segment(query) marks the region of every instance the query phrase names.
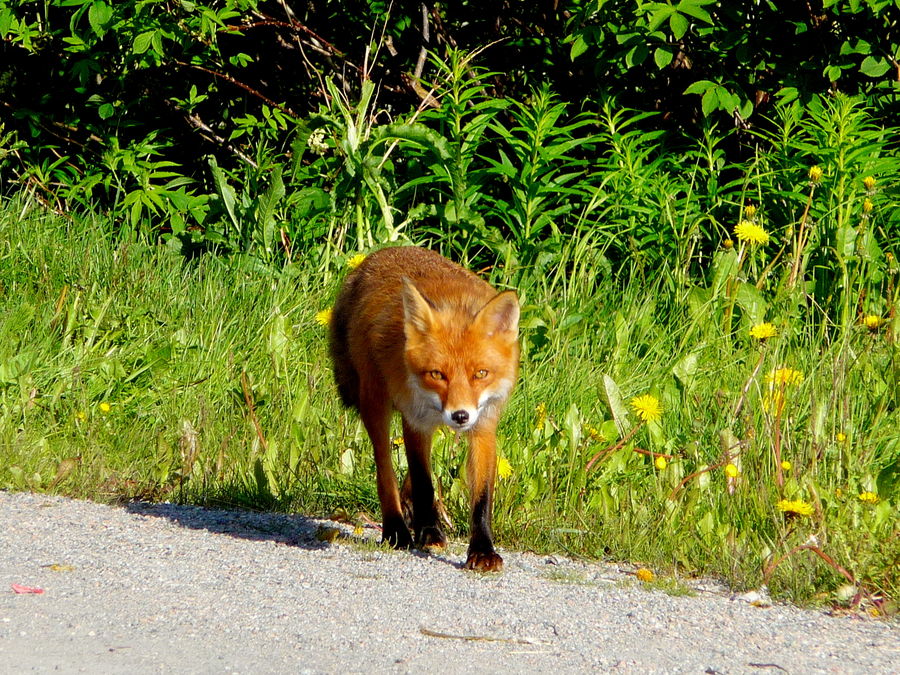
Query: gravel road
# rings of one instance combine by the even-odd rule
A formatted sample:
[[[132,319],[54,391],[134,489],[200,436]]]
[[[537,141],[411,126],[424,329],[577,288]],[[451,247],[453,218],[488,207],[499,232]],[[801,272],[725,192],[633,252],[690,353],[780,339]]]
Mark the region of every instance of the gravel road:
[[[386,551],[343,535],[330,543],[319,540],[337,524],[298,516],[219,511],[166,504],[116,507],[33,494],[0,492],[0,672],[180,673],[409,672],[434,671],[452,673],[512,672],[871,673],[900,672],[900,624],[861,618],[838,618],[789,606],[757,607],[734,597],[716,583],[695,583],[696,595],[678,597],[640,587],[626,568],[504,551],[505,572],[487,576],[461,571],[464,549],[461,545],[440,556]],[[41,588],[42,594],[16,594],[12,585]]]

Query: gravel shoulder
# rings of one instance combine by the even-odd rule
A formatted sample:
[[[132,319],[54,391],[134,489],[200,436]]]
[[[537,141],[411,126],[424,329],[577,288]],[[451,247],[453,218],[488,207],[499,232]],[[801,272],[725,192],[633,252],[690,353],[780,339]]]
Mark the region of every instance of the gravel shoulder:
[[[592,671],[721,673],[900,672],[900,624],[856,617],[837,618],[790,606],[757,607],[735,598],[715,583],[696,582],[694,596],[673,596],[632,583],[633,577],[615,566],[503,551],[506,567],[501,575],[479,575],[461,570],[465,548],[454,545],[446,556],[390,552],[343,536],[330,543],[318,540],[316,532],[336,524],[299,516],[218,511],[169,504],[112,506],[34,494],[0,492],[0,672],[168,673],[173,672],[419,672],[432,669],[450,673]],[[12,584],[43,588],[40,595],[15,594]]]

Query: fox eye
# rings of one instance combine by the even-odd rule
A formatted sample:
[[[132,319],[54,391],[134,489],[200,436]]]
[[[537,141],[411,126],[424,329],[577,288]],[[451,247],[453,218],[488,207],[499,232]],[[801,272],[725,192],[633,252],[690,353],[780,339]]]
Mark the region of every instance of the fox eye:
[[[488,375],[488,371],[485,369],[479,369],[479,370],[475,372],[474,377],[476,379],[483,379]]]
[[[430,379],[437,381],[443,380],[445,379],[444,375],[441,371],[437,370],[430,370],[427,374]]]

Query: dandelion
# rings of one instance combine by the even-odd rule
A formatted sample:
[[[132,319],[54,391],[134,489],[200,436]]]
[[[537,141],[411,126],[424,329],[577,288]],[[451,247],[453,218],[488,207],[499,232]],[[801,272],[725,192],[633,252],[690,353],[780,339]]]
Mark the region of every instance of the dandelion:
[[[734,243],[732,239],[728,238],[723,241],[722,244],[724,249],[728,250],[732,249],[734,245]]]
[[[823,170],[817,165],[813,165],[809,170],[809,178],[811,182],[815,184],[820,182],[823,176]]]
[[[873,331],[877,330],[881,326],[882,320],[879,315],[870,314],[864,317],[863,322],[867,329]]]
[[[766,377],[766,381],[771,385],[782,388],[787,386],[800,384],[803,380],[804,376],[802,372],[789,367],[783,367],[772,371]]]
[[[864,201],[862,209],[865,214],[870,213],[873,209],[873,203],[871,199],[867,197]]]
[[[638,580],[642,582],[648,583],[654,581],[655,577],[654,573],[650,570],[645,568],[639,568],[635,574]]]
[[[659,420],[662,413],[662,409],[659,401],[656,397],[646,394],[631,399],[631,405],[635,412],[642,421],[647,422],[653,422]]]
[[[784,513],[790,515],[809,516],[813,514],[814,510],[811,505],[801,500],[783,500],[785,499],[779,501],[776,505],[779,510]]]
[[[364,533],[363,527],[358,525],[354,527],[353,534],[354,536],[361,537]]]
[[[602,442],[606,441],[604,434],[599,430],[594,427],[589,427],[587,430],[587,434],[590,439],[595,442]]]
[[[728,463],[725,467],[724,472],[725,470],[725,475],[729,478],[735,478],[740,474],[738,467],[732,463]]]
[[[657,456],[654,461],[654,464],[657,470],[662,471],[667,467],[667,459],[662,456]]]
[[[792,465],[790,461],[785,460],[781,462],[781,466],[782,470],[787,471],[791,471],[792,467]]]
[[[546,407],[545,403],[542,402],[537,405],[535,409],[536,415],[535,430],[539,430],[543,429],[547,416]]]
[[[869,491],[865,491],[858,495],[859,500],[865,503],[872,504],[877,504],[879,501],[879,497],[873,492]]]
[[[346,264],[349,269],[352,270],[356,269],[366,258],[365,254],[360,253],[355,255],[348,259]]]
[[[835,437],[837,442],[840,443],[844,443],[846,440],[846,435],[842,432],[838,432]]]
[[[396,448],[400,448],[404,446],[404,438],[401,436],[397,436],[393,438],[392,437],[391,442],[392,446]]]
[[[331,324],[333,310],[331,308],[327,308],[319,311],[315,315],[315,320],[318,325],[325,327]]]
[[[777,332],[775,327],[772,323],[765,322],[754,325],[750,328],[750,337],[760,340],[764,340],[776,336]]]
[[[782,390],[771,390],[765,394],[762,403],[763,407],[766,412],[774,411],[779,415],[783,409],[785,402],[785,397]]]
[[[111,410],[111,406],[109,403],[105,402],[101,402],[98,407],[101,413],[108,414]]]
[[[748,243],[752,245],[765,244],[769,241],[769,234],[764,228],[747,220],[742,220],[735,228],[734,232],[739,241]]]
[[[873,191],[876,183],[876,179],[872,176],[866,176],[862,181],[865,188],[869,192]]]
[[[508,459],[502,456],[498,458],[497,465],[497,474],[500,479],[503,480],[510,478],[513,472],[512,466]]]
[[[744,207],[744,214],[745,218],[752,220],[756,214],[757,210],[756,206],[752,204],[749,204]]]

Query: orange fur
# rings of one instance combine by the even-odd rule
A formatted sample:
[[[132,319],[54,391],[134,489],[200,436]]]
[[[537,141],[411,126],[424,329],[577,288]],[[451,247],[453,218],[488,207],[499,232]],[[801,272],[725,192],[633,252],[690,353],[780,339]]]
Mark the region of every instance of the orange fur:
[[[502,561],[493,548],[490,521],[496,467],[495,432],[500,413],[516,381],[519,355],[518,336],[519,304],[512,291],[499,293],[472,273],[429,250],[415,247],[386,248],[371,255],[345,279],[333,310],[331,332],[331,352],[337,386],[345,405],[357,407],[374,447],[385,540],[396,546],[411,546],[414,542],[402,518],[398,488],[390,457],[389,421],[392,410],[401,412],[412,491],[415,545],[443,545],[447,542],[439,526],[431,476],[430,450],[433,433],[442,424],[469,437],[468,476],[472,502],[471,535],[467,567],[484,570],[500,569]]]

